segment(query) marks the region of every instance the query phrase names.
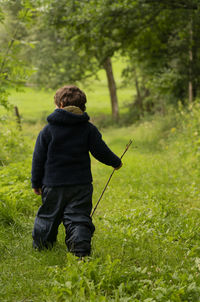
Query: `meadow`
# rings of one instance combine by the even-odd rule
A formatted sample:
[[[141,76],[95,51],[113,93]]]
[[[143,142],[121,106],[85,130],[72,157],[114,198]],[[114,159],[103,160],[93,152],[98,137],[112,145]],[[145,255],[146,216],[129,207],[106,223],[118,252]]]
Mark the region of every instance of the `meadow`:
[[[96,229],[92,243],[92,254],[83,261],[79,261],[76,257],[67,252],[64,240],[64,227],[60,225],[58,241],[53,249],[40,252],[33,250],[31,234],[35,215],[41,202],[40,197],[34,195],[31,189],[30,176],[32,154],[37,134],[44,125],[46,116],[53,110],[53,92],[24,87],[24,92],[11,92],[10,101],[19,107],[22,118],[22,131],[18,130],[14,115],[1,111],[0,138],[1,147],[0,154],[0,224],[1,278],[0,289],[1,301],[6,302],[56,301],[85,302],[141,302],[200,301],[200,193],[199,189],[200,163],[200,107],[198,103],[184,110],[180,105],[176,111],[169,108],[168,113],[164,116],[157,115],[128,126],[111,126],[100,129],[105,141],[116,154],[121,155],[129,140],[133,138],[133,144],[123,159],[123,167],[116,172],[93,218]],[[98,123],[98,116],[110,114],[109,98],[104,78],[99,82],[95,81],[86,91],[88,98],[88,114]],[[93,183],[94,187],[93,204],[97,201],[112,169],[92,159]],[[121,87],[119,94],[121,112],[126,112],[125,103],[132,98],[133,91]]]

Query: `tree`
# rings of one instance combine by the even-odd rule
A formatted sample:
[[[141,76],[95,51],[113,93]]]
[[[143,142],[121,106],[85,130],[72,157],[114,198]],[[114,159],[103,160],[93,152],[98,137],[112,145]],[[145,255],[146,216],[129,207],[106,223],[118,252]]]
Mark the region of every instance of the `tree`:
[[[27,56],[31,57],[31,61],[35,71],[30,80],[35,83],[40,87],[56,88],[67,83],[74,83],[85,80],[87,77],[91,76],[91,72],[88,69],[88,62],[83,59],[81,52],[75,52],[72,46],[72,42],[64,38],[61,30],[56,30],[54,27],[47,25],[44,19],[44,16],[40,16],[38,19],[36,24],[31,31],[30,35],[34,41],[35,49],[30,49],[26,55]]]
[[[185,1],[163,1],[157,5],[158,13],[151,23],[146,22],[145,26],[138,33],[132,41],[129,35],[122,45],[123,53],[127,55],[130,59],[129,67],[125,74],[131,79],[135,76],[134,71],[136,65],[139,75],[139,80],[137,84],[138,87],[142,85],[148,93],[144,93],[143,104],[143,110],[150,109],[163,111],[164,107],[163,101],[175,104],[180,100],[184,103],[188,97],[191,102],[199,94],[200,74],[200,64],[199,60],[200,50],[200,41],[198,33],[200,25],[199,5],[199,1],[192,1],[189,3]],[[152,9],[151,5],[156,1],[146,1],[146,9]],[[122,36],[126,26],[121,28]],[[138,96],[134,105],[138,106]]]
[[[70,42],[71,49],[76,53],[81,54],[82,60],[82,64],[84,64],[85,71],[83,74],[87,75],[88,70],[89,71],[94,74],[100,69],[104,68],[106,72],[111,101],[112,113],[113,118],[117,121],[119,117],[118,101],[117,96],[117,90],[114,78],[111,59],[115,52],[120,47],[115,42],[107,37],[106,36],[104,31],[108,29],[103,24],[103,20],[99,19],[98,11],[99,13],[101,11],[103,2],[99,1],[82,1],[78,2],[72,0],[67,2],[63,0],[59,1],[54,1],[49,4],[49,18],[51,25],[55,26],[57,30],[61,30],[66,40]],[[52,14],[55,16],[52,18]]]
[[[49,5],[49,17],[51,24],[58,29],[62,28],[68,41],[73,41],[73,49],[78,52],[82,50],[84,59],[89,58],[93,64],[97,67],[95,71],[101,68],[105,69],[108,81],[108,85],[110,93],[113,119],[118,120],[119,114],[117,96],[116,90],[117,91],[112,69],[112,65],[111,60],[115,53],[120,50],[123,55],[130,48],[130,44],[133,45],[133,42],[143,29],[152,23],[157,15],[162,11],[162,7],[157,7],[156,4],[146,4],[145,1],[124,1],[98,0],[82,1],[78,2],[72,0],[67,2],[67,6],[65,0],[58,1],[54,0]],[[86,68],[91,69],[90,64]]]
[[[21,51],[24,47],[24,42],[23,38],[25,35],[24,31],[26,26],[30,23],[34,9],[29,1],[16,1],[8,0],[1,3],[0,7],[1,35],[0,63],[0,105],[4,106],[5,108],[9,108],[8,99],[8,89],[12,87],[17,87],[20,85],[25,83],[29,69],[27,66],[25,61],[20,57]],[[13,19],[13,13],[15,17]]]

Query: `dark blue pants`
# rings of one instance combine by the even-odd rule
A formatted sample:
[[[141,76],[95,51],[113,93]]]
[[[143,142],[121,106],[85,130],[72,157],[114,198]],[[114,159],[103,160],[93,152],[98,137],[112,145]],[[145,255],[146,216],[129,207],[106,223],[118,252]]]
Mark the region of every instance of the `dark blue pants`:
[[[65,241],[69,251],[80,257],[83,256],[89,255],[91,250],[91,238],[95,229],[90,216],[92,205],[92,196],[93,188],[91,183],[86,185],[80,185],[56,187],[49,187],[43,186],[42,191],[42,205],[39,209],[36,217],[32,235],[33,237],[33,247],[40,249],[44,247],[48,248],[52,246],[56,240],[60,223],[63,222],[66,232],[66,236]]]

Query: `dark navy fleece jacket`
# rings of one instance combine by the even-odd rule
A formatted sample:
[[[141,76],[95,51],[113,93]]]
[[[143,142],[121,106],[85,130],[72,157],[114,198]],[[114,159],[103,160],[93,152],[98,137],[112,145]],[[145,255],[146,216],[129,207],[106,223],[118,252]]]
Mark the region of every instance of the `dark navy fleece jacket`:
[[[115,168],[121,164],[121,160],[111,151],[102,139],[101,135],[97,128],[90,122],[87,113],[80,115],[69,112],[62,109],[56,109],[47,119],[48,123],[39,134],[36,143],[33,155],[32,168],[32,188],[39,188],[43,185],[50,186],[56,186],[82,184],[91,183],[92,180],[89,151],[98,161]]]

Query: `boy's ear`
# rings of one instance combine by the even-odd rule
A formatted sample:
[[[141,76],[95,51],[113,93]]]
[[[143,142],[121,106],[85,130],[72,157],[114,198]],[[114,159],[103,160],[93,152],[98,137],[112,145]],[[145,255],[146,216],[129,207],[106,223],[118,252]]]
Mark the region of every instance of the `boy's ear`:
[[[57,104],[55,104],[57,109],[61,109],[64,108],[63,103],[61,102],[59,107]]]

